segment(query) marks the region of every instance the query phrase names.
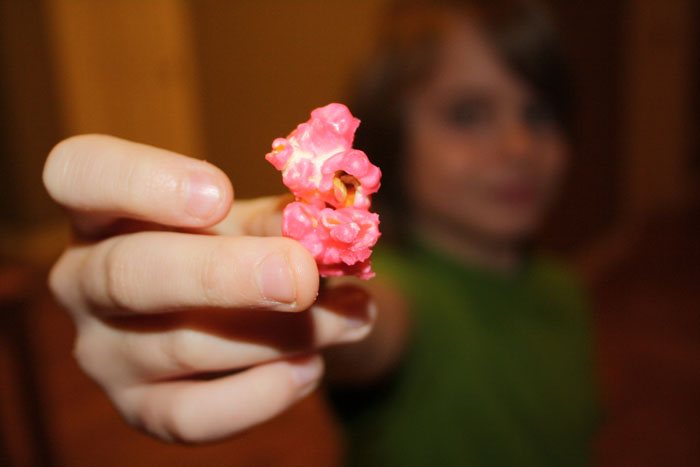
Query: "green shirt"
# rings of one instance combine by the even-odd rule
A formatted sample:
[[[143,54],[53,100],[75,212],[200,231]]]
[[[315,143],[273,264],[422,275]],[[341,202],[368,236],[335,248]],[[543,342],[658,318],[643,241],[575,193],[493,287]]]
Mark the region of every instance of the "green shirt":
[[[413,338],[404,362],[392,381],[362,397],[347,393],[337,394],[335,399],[345,420],[350,442],[348,448],[351,464],[367,466],[570,466],[588,465],[591,439],[598,415],[591,366],[591,335],[584,298],[574,280],[553,261],[533,256],[517,274],[507,276],[468,267],[423,245],[418,245],[408,253],[388,250],[376,251],[372,265],[378,274],[393,278],[408,296],[414,308]]]

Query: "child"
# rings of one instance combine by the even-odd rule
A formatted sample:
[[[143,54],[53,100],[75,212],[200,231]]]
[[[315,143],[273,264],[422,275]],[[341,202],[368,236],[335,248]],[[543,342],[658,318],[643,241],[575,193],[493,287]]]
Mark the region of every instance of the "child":
[[[103,136],[82,136],[61,142],[48,158],[43,178],[50,195],[70,211],[80,242],[68,248],[51,273],[51,289],[77,323],[76,357],[86,372],[99,382],[128,421],[163,439],[198,442],[231,435],[276,415],[317,386],[323,370],[319,350],[333,344],[358,342],[328,350],[328,373],[333,382],[370,388],[368,393],[343,392],[336,400],[349,426],[351,458],[363,465],[572,465],[585,463],[595,414],[587,322],[579,289],[560,267],[526,247],[562,182],[567,160],[565,79],[546,15],[530,1],[463,1],[401,2],[387,15],[383,42],[353,109],[363,121],[357,143],[385,173],[381,196],[393,201],[382,214],[384,232],[394,241],[378,249],[374,264],[378,277],[371,283],[377,307],[360,288],[332,284],[315,303],[319,283],[315,262],[299,243],[268,234],[279,234],[279,198],[234,202],[229,180],[214,166],[168,152]]]
[[[343,366],[337,379],[356,389],[335,393],[335,400],[351,434],[350,456],[357,465],[586,465],[597,412],[590,357],[591,339],[583,296],[574,280],[556,263],[528,247],[562,182],[568,158],[567,133],[569,115],[566,70],[546,12],[534,2],[514,0],[466,1],[398,1],[387,10],[377,52],[363,72],[354,109],[362,121],[356,142],[383,170],[383,186],[377,201],[389,201],[380,212],[386,239],[374,255],[379,316],[368,340],[329,352],[328,367]],[[356,390],[384,376],[383,384],[370,390]]]

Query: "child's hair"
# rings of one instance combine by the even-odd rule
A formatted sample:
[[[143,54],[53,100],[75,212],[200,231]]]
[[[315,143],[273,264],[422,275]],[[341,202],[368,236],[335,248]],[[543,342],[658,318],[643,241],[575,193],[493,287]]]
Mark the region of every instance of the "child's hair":
[[[362,121],[356,137],[356,147],[365,151],[383,171],[382,189],[375,199],[382,214],[383,230],[391,238],[398,241],[406,230],[400,221],[407,218],[407,194],[402,175],[404,131],[403,119],[406,97],[418,86],[426,82],[435,68],[438,48],[449,19],[460,16],[470,19],[480,26],[487,38],[509,69],[533,90],[542,103],[548,107],[565,133],[569,132],[571,117],[571,100],[569,76],[562,49],[547,9],[537,1],[525,0],[398,0],[390,4],[380,22],[379,40],[374,55],[363,65],[355,79],[350,98],[351,111]]]

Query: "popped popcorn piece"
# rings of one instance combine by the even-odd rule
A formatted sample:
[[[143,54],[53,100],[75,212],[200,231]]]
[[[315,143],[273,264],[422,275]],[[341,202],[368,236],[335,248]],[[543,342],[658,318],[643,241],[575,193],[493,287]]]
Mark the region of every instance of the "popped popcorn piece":
[[[321,276],[353,274],[365,279],[373,278],[369,260],[372,248],[376,243],[380,235],[378,227],[379,221],[378,215],[363,209],[348,207],[336,209],[328,208],[319,208],[315,205],[296,201],[288,205],[283,212],[282,228],[284,235],[298,240],[307,248],[317,262]]]
[[[371,249],[381,234],[378,229],[379,219],[377,214],[369,212],[371,197],[380,188],[381,170],[371,163],[364,152],[352,148],[354,134],[360,122],[352,116],[346,106],[335,103],[313,110],[309,121],[301,124],[286,138],[278,138],[273,141],[271,152],[266,155],[266,159],[282,172],[283,182],[295,196],[296,200],[285,208],[283,216],[283,235],[300,240],[316,259],[321,276],[333,276],[351,274],[366,279],[374,276],[370,262]]]

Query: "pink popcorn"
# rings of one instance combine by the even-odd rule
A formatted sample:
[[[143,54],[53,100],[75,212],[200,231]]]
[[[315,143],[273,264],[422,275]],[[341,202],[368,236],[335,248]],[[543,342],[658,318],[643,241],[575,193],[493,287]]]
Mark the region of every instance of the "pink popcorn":
[[[370,196],[379,190],[381,173],[379,168],[370,163],[365,153],[351,148],[355,132],[360,121],[353,117],[345,105],[332,104],[314,110],[309,121],[301,124],[286,138],[278,138],[273,141],[273,149],[265,158],[282,172],[283,182],[295,194],[296,200],[285,208],[283,216],[283,235],[299,240],[316,259],[321,276],[334,276],[352,274],[367,279],[374,276],[370,263],[371,248],[375,245],[380,235],[378,214],[368,212],[371,204]]]
[[[369,208],[370,202],[369,197],[379,189],[381,174],[379,168],[370,163],[366,155],[362,151],[351,149],[354,134],[360,121],[352,116],[346,106],[339,104],[332,104],[314,110],[309,121],[301,124],[286,138],[278,138],[273,141],[273,149],[265,158],[283,173],[283,182],[297,198],[322,206],[327,203],[333,207],[341,207],[352,206],[360,208]]]
[[[364,152],[352,149],[351,150],[334,155],[325,161],[321,167],[321,177],[318,188],[321,198],[325,202],[335,207],[350,206],[367,209],[372,205],[369,196],[373,194],[379,189],[381,173],[378,167],[370,163]]]
[[[376,243],[380,235],[378,227],[379,221],[378,215],[367,210],[350,207],[336,209],[328,208],[319,208],[312,204],[296,201],[288,205],[283,212],[282,228],[284,235],[298,240],[307,248],[319,265],[319,270],[323,276],[345,274],[349,271],[366,279],[374,276],[368,262],[372,248]]]

